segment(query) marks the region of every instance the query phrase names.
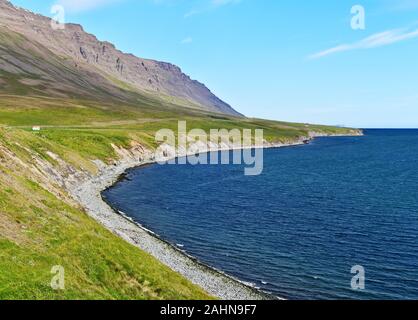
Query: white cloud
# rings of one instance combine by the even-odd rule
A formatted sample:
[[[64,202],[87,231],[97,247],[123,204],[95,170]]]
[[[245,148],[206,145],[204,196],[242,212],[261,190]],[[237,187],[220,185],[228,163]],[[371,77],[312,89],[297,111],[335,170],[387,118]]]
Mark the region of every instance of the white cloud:
[[[64,7],[64,9],[70,12],[78,12],[92,10],[97,8],[103,6],[120,1],[121,0],[59,0],[55,3]]]
[[[418,29],[414,30],[402,29],[394,29],[375,34],[361,40],[357,42],[348,44],[344,44],[328,49],[322,51],[309,56],[309,59],[317,59],[334,54],[341,52],[357,50],[375,48],[389,45],[418,37]]]
[[[189,44],[193,42],[193,38],[189,37],[187,37],[181,41],[181,44]]]

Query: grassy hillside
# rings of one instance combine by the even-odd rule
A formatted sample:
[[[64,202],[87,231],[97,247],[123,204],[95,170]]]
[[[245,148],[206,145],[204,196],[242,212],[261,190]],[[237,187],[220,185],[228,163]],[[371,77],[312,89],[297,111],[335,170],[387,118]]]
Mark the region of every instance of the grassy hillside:
[[[0,299],[204,299],[209,297],[206,293],[163,265],[147,254],[130,245],[114,235],[89,217],[66,197],[57,186],[46,184],[37,172],[34,158],[38,156],[50,161],[45,151],[59,149],[60,145],[43,138],[18,129],[0,128]],[[55,264],[65,267],[65,291],[55,291],[50,288],[51,277],[50,270]],[[88,162],[69,149],[63,147],[63,152],[75,163],[88,166]]]
[[[135,105],[107,103],[85,100],[31,97],[24,97],[9,95],[0,95],[0,124],[19,129],[30,131],[33,125],[40,125],[44,129],[37,135],[46,141],[59,143],[60,147],[64,146],[82,154],[87,158],[104,160],[115,156],[111,147],[111,143],[122,146],[128,146],[131,140],[137,141],[151,148],[156,146],[154,140],[155,132],[163,128],[177,130],[178,120],[187,120],[188,129],[199,128],[207,131],[211,129],[232,128],[263,129],[265,138],[268,142],[291,142],[303,136],[307,136],[310,131],[329,133],[351,133],[350,129],[325,126],[281,122],[256,119],[235,118],[217,114],[212,114],[189,110],[174,105],[164,104],[158,100],[146,99]]]
[[[249,119],[239,119],[174,108],[148,99],[135,106],[100,103],[92,101],[0,95],[0,299],[200,299],[209,298],[207,294],[145,253],[116,237],[90,218],[70,200],[63,190],[47,181],[37,169],[39,159],[57,165],[50,152],[58,155],[76,168],[94,173],[97,167],[90,160],[100,159],[109,163],[117,157],[111,144],[128,148],[133,140],[151,149],[156,146],[153,138],[156,131],[162,128],[176,128],[178,119],[187,120],[189,128],[261,128],[265,130],[265,138],[270,141],[291,141],[307,134],[311,130],[333,133],[349,133],[347,129]],[[66,287],[65,291],[53,291],[49,285],[52,276],[50,271],[53,265],[65,266]],[[42,125],[42,132],[31,132],[32,125]]]
[[[31,180],[20,177],[21,172],[7,174],[7,168],[0,166],[1,175],[0,180],[0,299],[196,299],[209,298],[204,292],[148,255],[118,238],[90,219],[81,211],[64,203]],[[65,290],[55,291],[50,288],[51,267],[59,264],[65,268]]]

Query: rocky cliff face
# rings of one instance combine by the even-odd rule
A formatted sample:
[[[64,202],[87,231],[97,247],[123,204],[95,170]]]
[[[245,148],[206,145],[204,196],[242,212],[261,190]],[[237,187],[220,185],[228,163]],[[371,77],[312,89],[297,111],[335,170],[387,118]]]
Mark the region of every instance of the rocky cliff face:
[[[71,63],[72,68],[77,68],[81,74],[89,73],[96,74],[96,78],[102,77],[115,79],[128,85],[130,89],[137,90],[157,95],[165,95],[178,98],[198,106],[207,111],[218,112],[236,116],[242,116],[230,106],[218,98],[206,87],[183,73],[179,67],[168,63],[139,58],[131,54],[126,54],[116,49],[114,45],[108,42],[100,41],[93,35],[86,33],[80,25],[72,24],[66,24],[63,30],[56,30],[51,27],[51,19],[14,6],[8,0],[0,0],[0,28],[9,32],[14,32],[22,35],[31,41],[38,43],[57,56],[65,60],[67,64]]]

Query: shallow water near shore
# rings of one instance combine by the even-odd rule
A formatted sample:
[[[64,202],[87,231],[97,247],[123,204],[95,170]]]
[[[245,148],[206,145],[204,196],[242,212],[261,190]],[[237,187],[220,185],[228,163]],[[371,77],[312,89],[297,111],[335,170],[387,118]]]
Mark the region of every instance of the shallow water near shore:
[[[309,145],[277,149],[264,150],[264,170],[262,176],[244,176],[244,166],[230,165],[152,165],[127,171],[125,178],[102,194],[109,203],[161,237],[205,263],[281,297],[295,299],[418,299],[418,130],[365,130],[365,137],[340,137],[318,138]],[[351,268],[356,265],[364,266],[366,273],[366,290],[354,292],[351,287]]]

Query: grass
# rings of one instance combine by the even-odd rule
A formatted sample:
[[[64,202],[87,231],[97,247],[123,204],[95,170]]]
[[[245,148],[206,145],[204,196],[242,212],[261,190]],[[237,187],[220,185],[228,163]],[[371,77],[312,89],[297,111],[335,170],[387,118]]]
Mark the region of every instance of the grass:
[[[54,163],[47,151],[60,153],[80,166],[88,167],[90,162],[83,158],[87,153],[79,155],[75,150],[81,150],[69,143],[66,147],[57,141],[20,129],[2,127],[0,131],[0,299],[211,299],[208,294],[165,266],[149,255],[114,235],[88,216],[75,205],[71,205],[65,195],[56,196],[62,192],[58,186],[53,185],[41,186],[34,159],[39,158]],[[51,268],[57,265],[63,266],[65,270],[65,290],[59,291],[53,290],[50,285],[52,277]],[[95,141],[97,149],[107,145],[108,141],[99,139],[88,131],[86,141]],[[95,158],[94,152],[87,157]]]
[[[200,289],[166,267],[147,254],[128,244],[106,230],[79,210],[66,204],[31,180],[25,180],[20,176],[4,181],[3,176],[0,180],[0,218],[1,222],[0,233],[0,299],[202,299],[211,298]],[[52,290],[50,284],[52,278],[51,269],[55,264],[65,267],[65,290],[59,291]]]

